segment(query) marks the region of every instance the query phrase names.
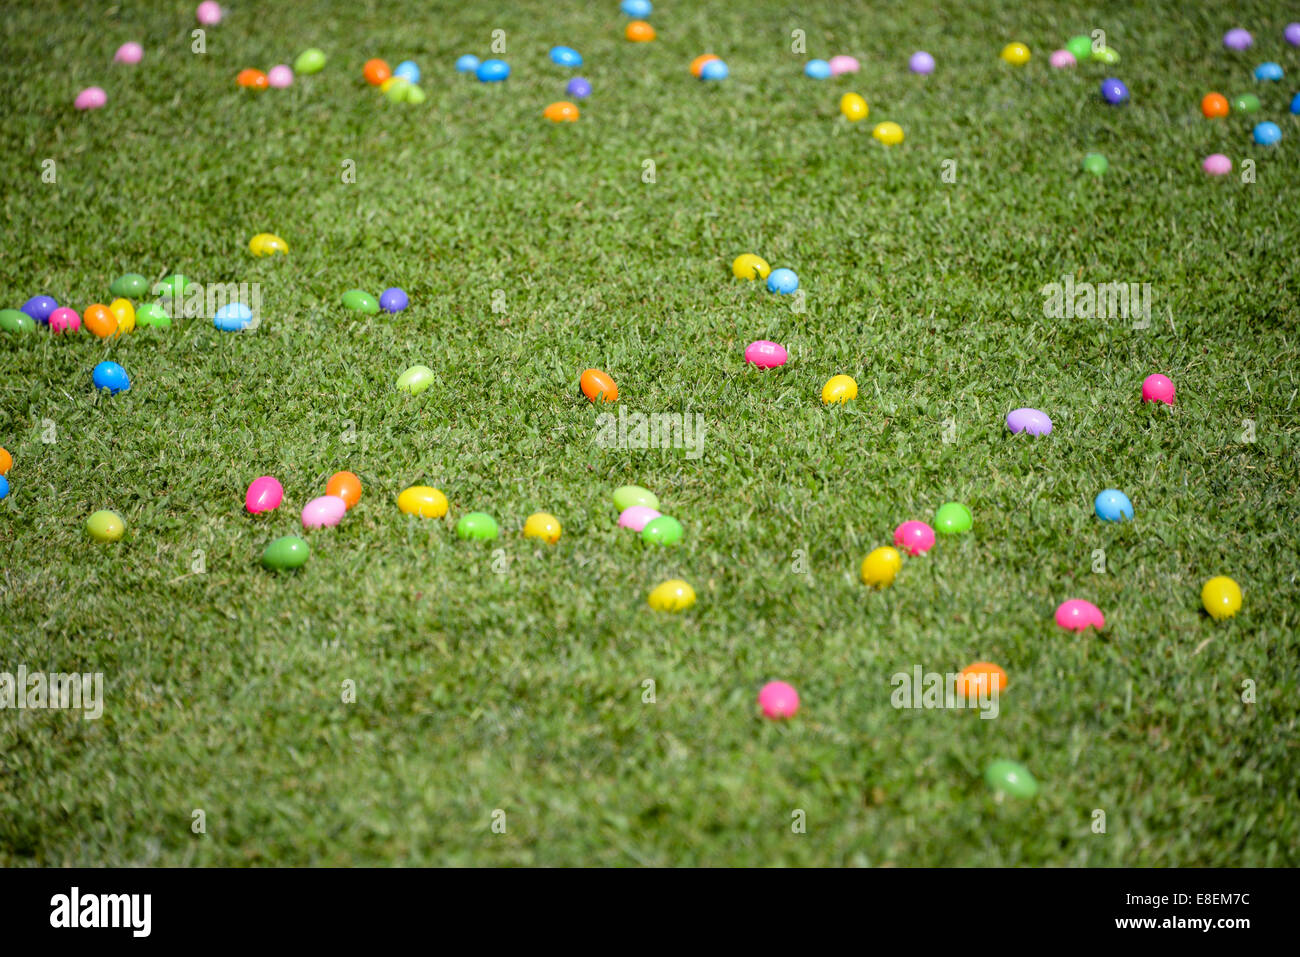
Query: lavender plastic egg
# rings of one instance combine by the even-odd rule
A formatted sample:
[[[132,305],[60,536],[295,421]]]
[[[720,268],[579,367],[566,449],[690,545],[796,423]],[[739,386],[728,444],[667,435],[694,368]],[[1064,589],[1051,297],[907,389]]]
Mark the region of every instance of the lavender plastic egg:
[[[1300,46],[1300,22],[1292,22],[1285,27],[1284,36],[1287,42],[1293,46]]]
[[[384,312],[395,313],[405,310],[409,304],[409,298],[405,291],[397,287],[392,287],[383,291],[379,298],[379,306]]]
[[[1223,40],[1223,44],[1226,48],[1239,51],[1247,49],[1253,45],[1253,39],[1250,33],[1244,29],[1240,28],[1234,28],[1225,33]]]
[[[576,99],[582,99],[591,95],[592,91],[591,83],[586,79],[582,77],[574,77],[566,84],[566,94]]]
[[[1038,410],[1030,408],[1019,408],[1008,414],[1006,418],[1006,425],[1010,432],[1017,434],[1022,432],[1032,435],[1046,435],[1052,432],[1052,424],[1050,418],[1044,413]]]
[[[909,69],[914,73],[925,75],[932,73],[935,67],[935,61],[932,55],[924,51],[919,51],[911,55],[909,62]]]

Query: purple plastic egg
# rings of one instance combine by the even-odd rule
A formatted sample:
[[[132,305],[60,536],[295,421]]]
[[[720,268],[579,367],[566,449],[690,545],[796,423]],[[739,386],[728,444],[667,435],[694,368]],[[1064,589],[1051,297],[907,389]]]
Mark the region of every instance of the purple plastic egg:
[[[860,68],[859,61],[854,57],[847,55],[838,55],[833,57],[828,61],[831,75],[839,75],[849,73],[857,73]]]
[[[98,87],[90,87],[81,91],[74,100],[74,107],[79,110],[87,110],[101,108],[107,103],[107,97],[105,91]]]
[[[1234,50],[1245,50],[1251,47],[1253,43],[1253,39],[1250,33],[1244,29],[1240,28],[1234,28],[1225,33],[1223,39],[1223,43],[1226,48]]]
[[[1292,22],[1285,27],[1284,36],[1287,42],[1294,46],[1300,46],[1300,22]]]
[[[779,344],[771,341],[760,340],[751,343],[745,350],[744,357],[747,362],[764,369],[778,367],[784,365],[788,359],[787,350]]]
[[[909,69],[914,73],[925,75],[932,73],[935,67],[935,61],[932,55],[924,51],[920,51],[913,53],[909,60]]]
[[[50,296],[36,296],[29,299],[21,308],[22,312],[39,322],[48,322],[50,315],[59,308],[58,303]]]
[[[568,82],[566,86],[566,94],[577,99],[582,99],[591,95],[592,91],[591,83],[586,79],[582,77],[573,77]]]
[[[1038,410],[1030,408],[1019,408],[1009,413],[1006,418],[1006,425],[1011,432],[1017,434],[1023,432],[1032,435],[1046,435],[1052,432],[1052,422],[1046,414]]]
[[[390,313],[395,313],[405,310],[409,304],[409,298],[405,291],[397,287],[392,287],[383,291],[379,298],[380,309]]]

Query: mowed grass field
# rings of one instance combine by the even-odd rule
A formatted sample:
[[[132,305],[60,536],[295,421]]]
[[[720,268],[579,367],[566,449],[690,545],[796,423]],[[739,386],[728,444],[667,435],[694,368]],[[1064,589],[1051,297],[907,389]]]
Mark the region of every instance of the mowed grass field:
[[[236,3],[195,55],[192,2],[12,5],[0,19],[0,306],[45,293],[81,311],[123,273],[262,284],[264,322],[253,332],[227,335],[200,318],[111,340],[37,333],[0,338],[0,443],[15,457],[0,515],[0,671],[103,672],[105,714],[0,710],[0,864],[13,865],[1294,865],[1300,857],[1296,778],[1300,425],[1295,253],[1300,236],[1299,124],[1286,110],[1300,71],[1278,4],[1063,5],[656,2],[656,43],[627,43],[617,3]],[[704,452],[607,448],[576,380],[590,366],[612,374],[627,412],[702,414]],[[1008,671],[999,714],[893,708],[891,674],[956,670],[983,659]],[[857,577],[865,554],[950,499],[970,505],[975,530],[906,562],[892,588],[872,592]],[[1077,282],[1151,283],[1152,321],[1047,318],[1041,287],[1069,275]],[[643,484],[687,530],[679,547],[653,550],[615,523],[612,490]],[[302,533],[298,510],[341,468],[361,476],[365,495],[337,528]],[[570,75],[546,57],[555,43],[578,48],[595,91],[575,125],[542,120]],[[391,105],[360,78],[368,57],[419,62],[426,104]],[[260,95],[236,88],[237,71],[288,62],[310,45],[330,56],[325,71]],[[729,272],[744,251],[800,274],[804,311]],[[981,772],[1002,757],[1022,762],[1042,784],[1033,801],[997,800]],[[1099,28],[1122,61],[1050,70],[1050,50]],[[489,86],[452,70],[459,54],[490,56],[493,30],[504,30],[510,80]],[[1217,623],[1200,610],[1200,584],[1222,573],[1244,589],[1241,614]],[[446,519],[422,522],[398,511],[396,495],[414,483],[440,487],[452,502]],[[344,290],[406,288],[408,311],[368,317],[342,309]],[[290,532],[310,540],[311,561],[293,575],[263,569],[262,548]],[[754,698],[768,680],[790,681],[804,702],[793,721],[762,720]],[[1261,113],[1207,122],[1197,106],[1207,91],[1258,93]],[[1108,627],[1076,636],[1053,624],[1058,603],[1077,596],[1102,608]],[[695,586],[696,607],[674,616],[647,607],[649,590],[675,576]],[[242,510],[246,484],[265,473],[284,482],[285,505],[259,518]],[[1046,410],[1056,425],[1050,437],[1008,436],[1003,417],[1022,405]],[[118,545],[93,545],[83,522],[101,507],[120,511],[129,529]],[[460,542],[453,524],[470,510],[489,511],[503,528],[497,543]],[[520,537],[525,517],[541,509],[561,518],[565,534],[554,548]],[[1091,502],[1107,486],[1131,496],[1135,521],[1101,524]],[[842,52],[861,59],[861,73],[815,82],[801,65]],[[785,343],[789,365],[762,373],[741,360],[753,339]],[[96,396],[90,369],[107,358],[127,368],[130,392]],[[1175,408],[1143,406],[1139,384],[1154,371],[1177,383]],[[433,368],[437,383],[417,398],[395,391],[396,376],[417,362]],[[827,409],[819,390],[837,372],[858,380],[857,401]],[[730,79],[702,85],[686,68],[703,51],[728,61]],[[288,257],[252,258],[248,238],[268,230],[290,243]],[[1108,108],[1096,88],[1110,74],[1129,84],[1131,104]],[[868,99],[870,119],[850,125],[837,109],[848,90]],[[77,114],[72,98],[89,84],[107,90],[107,108]],[[1255,49],[1233,55],[1219,38],[1238,24],[1255,32]],[[1256,147],[1249,130],[1261,118],[1280,123],[1281,144]],[[878,121],[898,121],[907,140],[887,149],[870,136]],[[1211,180],[1199,165],[1213,151],[1232,157],[1233,175]],[[1250,72],[1265,59],[1285,66],[1283,84],[1256,84]],[[939,62],[929,78],[907,72],[907,55],[924,48]],[[138,67],[109,63],[127,39],[146,46]],[[1012,39],[1034,51],[1023,69],[997,58]],[[1102,179],[1080,171],[1088,151],[1109,157]]]

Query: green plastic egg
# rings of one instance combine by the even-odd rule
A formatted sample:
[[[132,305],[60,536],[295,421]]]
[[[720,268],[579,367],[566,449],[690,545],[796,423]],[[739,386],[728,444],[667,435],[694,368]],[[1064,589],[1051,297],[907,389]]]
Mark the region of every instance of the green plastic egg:
[[[637,505],[643,505],[658,511],[660,507],[659,499],[652,493],[643,487],[630,485],[617,488],[613,494],[613,502],[620,513],[627,508]]]
[[[307,542],[295,535],[287,535],[273,541],[264,550],[262,560],[265,567],[279,571],[299,568],[306,562],[310,554],[310,547]]]
[[[33,331],[35,327],[35,320],[19,310],[9,309],[0,310],[0,331],[15,333]]]
[[[1033,798],[1039,790],[1038,783],[1027,769],[1019,763],[1007,760],[1000,760],[992,763],[987,767],[984,775],[986,783],[994,790],[1020,798]]]
[[[1232,110],[1235,112],[1244,112],[1249,113],[1259,111],[1261,103],[1258,97],[1253,94],[1247,93],[1236,96],[1232,101]]]
[[[1108,160],[1104,155],[1097,153],[1089,153],[1084,158],[1082,164],[1082,168],[1095,176],[1103,176],[1108,170]]]
[[[425,365],[415,365],[404,371],[397,381],[396,385],[398,390],[414,395],[420,394],[432,385],[434,380],[434,372]]]
[[[153,294],[162,297],[169,297],[174,301],[180,301],[190,289],[194,286],[194,282],[190,280],[182,274],[172,274],[155,285],[152,290]]]
[[[99,510],[90,515],[86,522],[86,528],[89,535],[97,542],[103,543],[116,542],[123,537],[125,530],[124,520],[116,512],[109,510]]]
[[[141,274],[128,273],[117,278],[110,286],[110,292],[115,296],[134,299],[138,299],[144,296],[148,291],[148,281]]]
[[[420,104],[426,101],[427,96],[419,86],[412,84],[406,92],[406,102],[412,104]]]
[[[164,308],[158,303],[144,303],[136,311],[136,323],[140,326],[151,326],[159,328],[170,328],[171,320]]]
[[[326,61],[326,55],[319,48],[310,48],[303,51],[295,60],[293,66],[294,72],[300,74],[313,74],[319,72],[324,68]]]
[[[973,524],[972,514],[966,506],[957,502],[949,502],[942,505],[935,514],[934,529],[941,534],[957,534],[969,532]]]
[[[1070,38],[1066,44],[1065,48],[1074,56],[1077,61],[1081,62],[1089,58],[1091,54],[1092,42],[1089,36],[1083,35],[1077,35]]]
[[[375,297],[364,290],[353,289],[344,293],[342,300],[344,306],[350,309],[369,314],[378,313],[379,305]]]
[[[660,516],[647,523],[643,528],[641,534],[642,541],[648,544],[671,545],[678,543],[683,535],[683,528],[679,521],[669,516]]]
[[[1110,48],[1104,46],[1097,50],[1091,52],[1091,59],[1104,64],[1111,65],[1118,63],[1120,58],[1117,52]]]
[[[471,512],[463,516],[457,523],[456,532],[461,539],[472,540],[486,540],[497,539],[499,532],[497,524],[491,516],[481,512]]]
[[[403,77],[393,77],[384,93],[385,96],[390,102],[397,103],[405,102],[411,87],[410,82]]]

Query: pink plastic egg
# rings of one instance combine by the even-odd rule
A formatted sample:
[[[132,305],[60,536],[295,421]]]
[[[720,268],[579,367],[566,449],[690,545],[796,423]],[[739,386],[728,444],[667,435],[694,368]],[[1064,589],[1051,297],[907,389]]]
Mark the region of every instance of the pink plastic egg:
[[[1232,162],[1226,155],[1217,153],[1206,157],[1202,165],[1204,172],[1210,175],[1217,176],[1226,175],[1231,172],[1232,166]]]
[[[139,43],[133,42],[128,42],[121,45],[116,52],[114,56],[114,62],[130,64],[135,64],[140,62],[143,56],[143,48]]]
[[[196,17],[199,23],[203,25],[214,25],[220,22],[224,16],[224,12],[218,3],[213,0],[205,0],[196,7]]]
[[[662,516],[660,512],[648,506],[642,505],[634,505],[623,510],[618,519],[618,525],[635,531],[640,532],[649,521]]]
[[[347,503],[343,498],[333,495],[325,495],[311,500],[302,510],[302,525],[307,529],[338,525],[347,510]]]
[[[1064,629],[1074,631],[1083,631],[1090,627],[1101,629],[1105,628],[1105,620],[1101,611],[1094,605],[1086,600],[1078,599],[1071,599],[1061,603],[1056,612],[1055,619],[1058,626]]]
[[[1143,402],[1162,402],[1171,406],[1174,404],[1175,388],[1171,380],[1162,374],[1152,374],[1143,381],[1141,392]]]
[[[53,311],[47,320],[52,333],[74,332],[80,329],[81,323],[80,317],[76,311],[67,307],[62,307]]]
[[[745,360],[762,369],[779,367],[787,362],[788,356],[787,350],[779,344],[771,341],[759,340],[748,345],[744,353]]]
[[[273,67],[269,70],[267,74],[269,86],[275,88],[286,88],[292,84],[294,77],[292,70],[288,65],[281,64]]]
[[[1076,57],[1068,50],[1060,49],[1055,51],[1050,55],[1049,60],[1050,66],[1057,69],[1061,69],[1073,67],[1077,64]]]
[[[919,555],[925,553],[934,546],[936,539],[935,531],[930,525],[918,520],[910,520],[897,527],[894,536],[894,546],[900,548],[912,555]]]
[[[758,702],[764,716],[773,719],[792,717],[799,709],[800,701],[797,691],[790,685],[784,682],[775,681],[764,685],[759,694]]]
[[[857,73],[860,68],[859,61],[854,57],[847,55],[835,55],[828,61],[830,69],[832,75],[839,75],[847,73]]]
[[[250,483],[246,493],[245,502],[247,511],[255,514],[273,510],[281,504],[284,493],[281,483],[275,478],[271,476],[261,476]]]
[[[105,91],[98,87],[90,87],[81,91],[74,100],[74,107],[79,110],[85,110],[101,108],[107,103],[107,97]]]

